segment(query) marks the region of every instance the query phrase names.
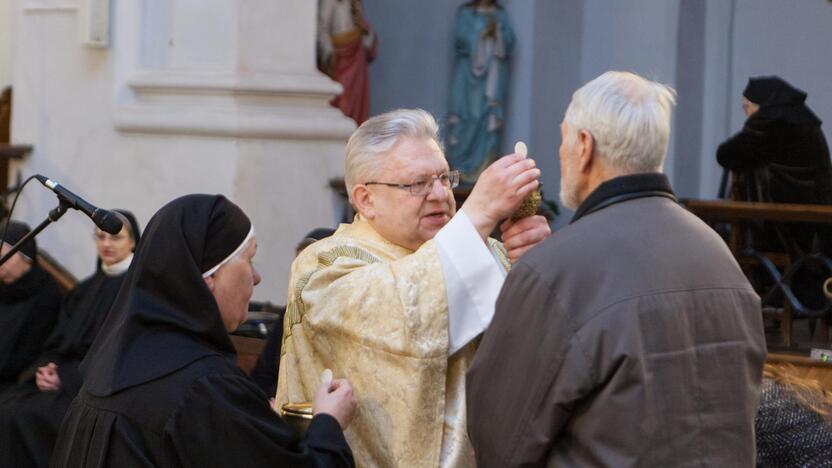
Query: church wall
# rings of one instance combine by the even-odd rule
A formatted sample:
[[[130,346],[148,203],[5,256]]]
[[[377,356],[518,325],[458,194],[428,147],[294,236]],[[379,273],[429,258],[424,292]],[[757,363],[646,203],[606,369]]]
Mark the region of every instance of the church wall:
[[[739,130],[745,118],[741,108],[741,95],[749,76],[755,76],[776,74],[808,93],[807,103],[824,123],[823,127],[828,139],[832,135],[830,128],[832,121],[832,54],[829,50],[832,39],[832,3],[825,1],[784,2],[776,0],[736,0],[731,94],[732,103],[731,122],[733,131]]]
[[[51,9],[46,1],[20,0],[25,6],[14,17],[19,32],[14,47],[15,108],[13,137],[16,142],[33,144],[36,150],[20,165],[24,176],[36,173],[47,175],[98,206],[130,208],[144,226],[159,207],[176,196],[196,192],[225,194],[250,214],[258,234],[257,266],[264,278],[253,298],[285,304],[289,267],[300,236],[316,226],[334,227],[342,214],[326,184],[329,178],[343,174],[343,147],[355,124],[327,104],[340,87],[314,69],[315,7],[307,0],[254,0],[243,2],[180,0],[148,0],[112,3],[110,44],[105,48],[89,48],[78,43],[78,3],[68,0]],[[91,221],[72,210],[38,237],[39,243],[79,278],[92,273],[95,263]],[[36,225],[57,202],[54,195],[34,181],[25,190],[14,216]]]
[[[11,58],[12,50],[13,25],[12,14],[14,7],[12,0],[0,1],[0,89],[10,84],[12,72],[11,70],[12,62]]]

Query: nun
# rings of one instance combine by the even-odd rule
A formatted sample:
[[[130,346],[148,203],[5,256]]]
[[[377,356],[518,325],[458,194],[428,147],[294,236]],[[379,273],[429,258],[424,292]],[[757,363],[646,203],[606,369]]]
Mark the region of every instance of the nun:
[[[139,226],[134,216],[126,210],[114,210],[115,215],[122,221],[123,227],[117,235],[111,235],[96,228],[94,235],[99,261],[97,272],[74,287],[61,306],[59,320],[35,362],[19,379],[20,383],[6,389],[0,396],[0,445],[4,458],[3,463],[19,468],[48,466],[50,457],[63,416],[82,384],[79,366],[93,342],[110,309],[125,278],[139,234]]]
[[[721,144],[717,151],[717,160],[724,168],[734,171],[737,176],[737,191],[742,201],[827,205],[832,204],[832,163],[827,142],[821,127],[821,121],[805,103],[808,94],[776,76],[750,78],[743,94],[743,108],[747,118],[742,130]],[[821,253],[832,257],[832,229],[829,225],[800,223],[770,223],[752,227],[750,245],[758,250],[787,252],[792,262],[808,253]],[[796,294],[803,305],[816,309],[824,308],[827,304],[822,294],[821,285],[828,272],[811,267],[797,273],[794,283]]]
[[[37,264],[37,247],[34,239],[30,239],[7,262],[0,266],[0,389],[16,383],[19,374],[34,363],[55,324],[62,299],[59,287],[55,279]],[[4,241],[0,251],[0,257],[5,256],[17,242],[31,231],[25,223],[11,221],[6,230],[5,223],[0,223],[0,236],[5,229]]]
[[[122,291],[81,369],[85,382],[62,424],[51,465],[57,467],[161,466],[167,467],[280,466],[354,466],[353,458],[342,431],[350,423],[356,405],[349,382],[340,379],[320,384],[313,407],[314,418],[301,438],[268,406],[267,397],[236,365],[236,354],[228,335],[246,319],[249,300],[260,277],[252,262],[257,245],[252,224],[241,209],[221,195],[189,195],[176,199],[159,210],[149,222]]]

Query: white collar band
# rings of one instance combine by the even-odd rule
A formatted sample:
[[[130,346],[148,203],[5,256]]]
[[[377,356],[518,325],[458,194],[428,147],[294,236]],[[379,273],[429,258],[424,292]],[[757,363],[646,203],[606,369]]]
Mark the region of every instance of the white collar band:
[[[102,263],[101,268],[105,275],[109,276],[113,276],[121,274],[128,270],[133,258],[133,253],[130,253],[126,258],[121,261],[115,263],[111,265],[106,265]]]

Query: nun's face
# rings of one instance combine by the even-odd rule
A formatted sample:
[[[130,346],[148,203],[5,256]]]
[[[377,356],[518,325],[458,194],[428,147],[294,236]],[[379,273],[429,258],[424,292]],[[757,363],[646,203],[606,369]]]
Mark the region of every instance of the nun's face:
[[[0,281],[7,285],[10,285],[14,283],[31,269],[31,262],[32,261],[17,251],[6,263],[0,266]],[[0,257],[5,255],[11,250],[11,246],[7,243],[3,243],[2,250],[0,250]]]
[[[98,254],[103,264],[109,266],[119,262],[123,260],[129,256],[133,249],[135,244],[130,235],[127,228],[123,227],[121,231],[116,235],[109,234],[97,228],[95,231],[95,238]]]
[[[254,286],[260,283],[261,278],[253,264],[253,260],[257,246],[255,237],[253,237],[242,251],[222,266],[212,275],[206,279],[206,283],[213,294],[218,305],[226,330],[230,332],[234,330],[247,319],[248,309]]]
[[[743,110],[747,117],[750,117],[759,110],[759,105],[754,103],[747,99],[748,98],[743,97]]]

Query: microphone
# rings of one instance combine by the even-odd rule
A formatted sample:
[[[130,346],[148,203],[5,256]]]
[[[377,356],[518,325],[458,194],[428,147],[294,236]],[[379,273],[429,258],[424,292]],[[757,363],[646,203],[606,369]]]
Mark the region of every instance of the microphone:
[[[94,206],[57,183],[42,175],[33,176],[44,185],[55,193],[61,201],[70,207],[80,211],[87,215],[95,224],[101,230],[113,235],[118,234],[122,228],[122,221],[111,212]]]

